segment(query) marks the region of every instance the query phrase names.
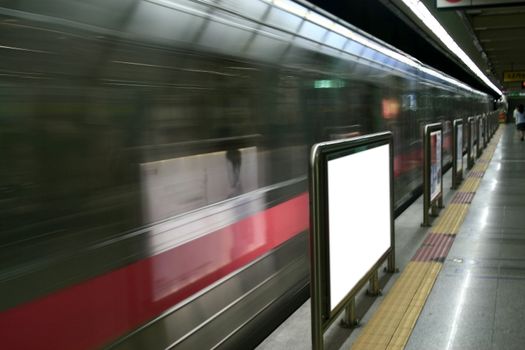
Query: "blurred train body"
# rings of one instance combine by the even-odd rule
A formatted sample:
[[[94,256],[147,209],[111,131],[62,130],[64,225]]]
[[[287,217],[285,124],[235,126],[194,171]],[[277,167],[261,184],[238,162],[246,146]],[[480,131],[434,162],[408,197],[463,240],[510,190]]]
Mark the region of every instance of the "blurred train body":
[[[0,175],[0,347],[7,349],[87,349],[91,348],[164,349],[251,348],[309,296],[307,169],[310,145],[320,141],[392,129],[395,141],[395,199],[398,212],[420,193],[422,182],[422,128],[429,122],[445,121],[445,157],[450,161],[450,119],[488,112],[491,100],[343,23],[332,31],[322,24],[338,20],[320,12],[304,12],[304,7],[284,1],[108,0],[0,1]]]

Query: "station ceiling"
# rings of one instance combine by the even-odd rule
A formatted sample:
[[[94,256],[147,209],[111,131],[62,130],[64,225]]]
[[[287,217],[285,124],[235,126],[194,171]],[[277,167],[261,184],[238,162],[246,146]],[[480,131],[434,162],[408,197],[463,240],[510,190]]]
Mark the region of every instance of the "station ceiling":
[[[457,9],[436,9],[436,0],[421,0],[436,19],[446,28],[447,32],[494,84],[504,91],[522,90],[522,81],[504,82],[504,72],[518,71],[525,72],[525,1],[506,6],[465,7]],[[410,54],[423,62],[443,71],[482,91],[492,94],[495,93],[483,83],[427,28],[424,23],[411,12],[402,0],[337,1],[323,0],[310,0],[314,4]]]
[[[447,9],[437,8],[437,0],[421,0],[438,21],[442,24],[457,43],[486,75],[503,91],[522,90],[522,81],[507,82],[504,78],[504,72],[525,72],[525,1],[513,0],[472,0],[471,2],[477,2],[478,6],[469,6]],[[443,50],[448,51],[432,33],[419,21],[410,12],[402,0],[379,0],[384,4],[399,12],[404,19],[412,22],[418,27],[419,31]],[[468,1],[462,0],[438,0],[442,2],[456,3]],[[453,53],[447,52],[460,66],[464,64],[458,60]]]
[[[525,2],[523,6],[481,8],[477,9],[467,9],[463,10],[481,46],[487,57],[491,69],[496,77],[500,79],[506,89],[521,89],[521,81],[507,82],[503,81],[504,72],[508,72],[525,71]]]

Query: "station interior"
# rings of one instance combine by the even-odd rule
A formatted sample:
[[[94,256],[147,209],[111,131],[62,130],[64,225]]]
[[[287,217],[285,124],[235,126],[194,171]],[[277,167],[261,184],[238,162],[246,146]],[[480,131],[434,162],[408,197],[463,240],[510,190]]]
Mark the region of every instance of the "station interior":
[[[157,349],[358,350],[500,350],[525,349],[525,212],[525,0],[375,0],[361,1],[287,0],[0,0],[0,307],[0,349],[19,350]]]

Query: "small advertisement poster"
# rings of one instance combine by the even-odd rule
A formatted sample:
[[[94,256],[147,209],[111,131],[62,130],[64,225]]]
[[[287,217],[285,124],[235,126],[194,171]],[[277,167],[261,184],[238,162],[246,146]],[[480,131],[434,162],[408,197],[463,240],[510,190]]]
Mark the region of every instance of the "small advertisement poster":
[[[438,197],[440,193],[441,189],[442,172],[441,165],[441,161],[442,153],[441,155],[442,145],[442,135],[441,131],[435,131],[430,134],[430,141],[431,163],[430,168],[431,172],[430,186],[431,184],[431,194],[430,199],[431,201]]]
[[[457,139],[456,152],[457,156],[456,165],[456,169],[457,173],[461,173],[463,166],[463,126],[462,124],[457,126]]]

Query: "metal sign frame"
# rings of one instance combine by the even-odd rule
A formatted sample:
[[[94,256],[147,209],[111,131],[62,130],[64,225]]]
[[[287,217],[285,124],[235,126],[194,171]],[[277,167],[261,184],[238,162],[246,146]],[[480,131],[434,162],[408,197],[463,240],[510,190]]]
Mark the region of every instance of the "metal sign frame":
[[[463,147],[465,134],[465,129],[463,123],[463,119],[455,119],[453,122],[453,140],[452,145],[453,153],[452,180],[452,188],[454,189],[458,188],[458,187],[461,182],[463,178],[464,167],[463,156]],[[458,147],[461,147],[461,169],[458,169],[457,165],[458,163],[458,153],[457,151]],[[461,144],[458,144],[458,129],[461,128]]]
[[[483,137],[482,133],[483,131],[483,119],[482,115],[478,115],[476,118],[477,122],[476,123],[477,143],[477,153],[476,157],[479,159],[483,151],[484,146],[483,145]]]
[[[483,149],[485,149],[487,145],[488,141],[487,140],[487,118],[486,114],[483,114],[481,118],[482,122],[482,133],[483,145]]]
[[[491,138],[492,140],[492,116],[493,112],[489,112],[488,114],[487,112],[487,145],[490,141]]]
[[[497,121],[497,111],[493,111],[491,114],[490,119],[491,121],[490,126],[491,124],[490,136],[490,140],[493,137],[498,124]]]
[[[485,148],[486,148],[489,142],[491,137],[490,132],[490,121],[491,115],[488,113],[486,113],[484,118],[485,118],[484,130],[485,140]]]
[[[501,111],[497,110],[499,111],[494,111],[493,120],[492,136],[494,136],[494,135],[499,127],[499,112]]]
[[[425,125],[424,142],[424,163],[423,180],[424,190],[423,221],[422,226],[430,226],[430,210],[433,216],[438,216],[438,208],[443,208],[443,140],[444,142],[443,133],[443,127],[442,123],[434,123]],[[433,200],[431,197],[431,146],[431,134],[435,132],[441,132],[441,148],[440,167],[441,171],[440,178],[440,192]]]
[[[476,140],[475,142],[477,136],[476,129],[476,118],[474,117],[469,117],[468,120],[468,131],[469,129],[468,136],[468,169],[471,169],[474,165],[477,154],[477,145]]]
[[[356,322],[355,315],[355,296],[369,281],[372,294],[379,294],[378,271],[382,264],[387,260],[387,271],[395,272],[394,204],[393,149],[393,139],[391,131],[348,139],[321,143],[313,145],[311,153],[309,185],[310,185],[310,223],[311,299],[312,345],[314,350],[322,350],[324,346],[323,334],[344,309],[347,313],[345,318],[347,326],[351,326]],[[330,289],[329,238],[328,175],[328,161],[375,148],[384,145],[389,145],[390,225],[390,246],[368,271],[346,295],[335,308],[330,309]]]
[[[483,134],[484,146],[484,150],[487,146],[489,141],[488,128],[488,113],[485,113],[483,116],[483,121],[484,119],[483,126]]]
[[[447,135],[451,134],[450,135],[451,139],[453,136],[453,122],[450,122],[452,121],[446,119],[442,119],[441,122],[443,127],[442,134],[442,138],[443,151],[442,155],[443,161],[443,166],[448,172],[448,169],[452,167],[452,159],[453,161],[452,153],[450,153],[450,162],[446,163],[447,157],[445,157],[445,143]],[[453,145],[452,146],[453,141],[451,141],[451,146],[450,144],[451,150]]]

